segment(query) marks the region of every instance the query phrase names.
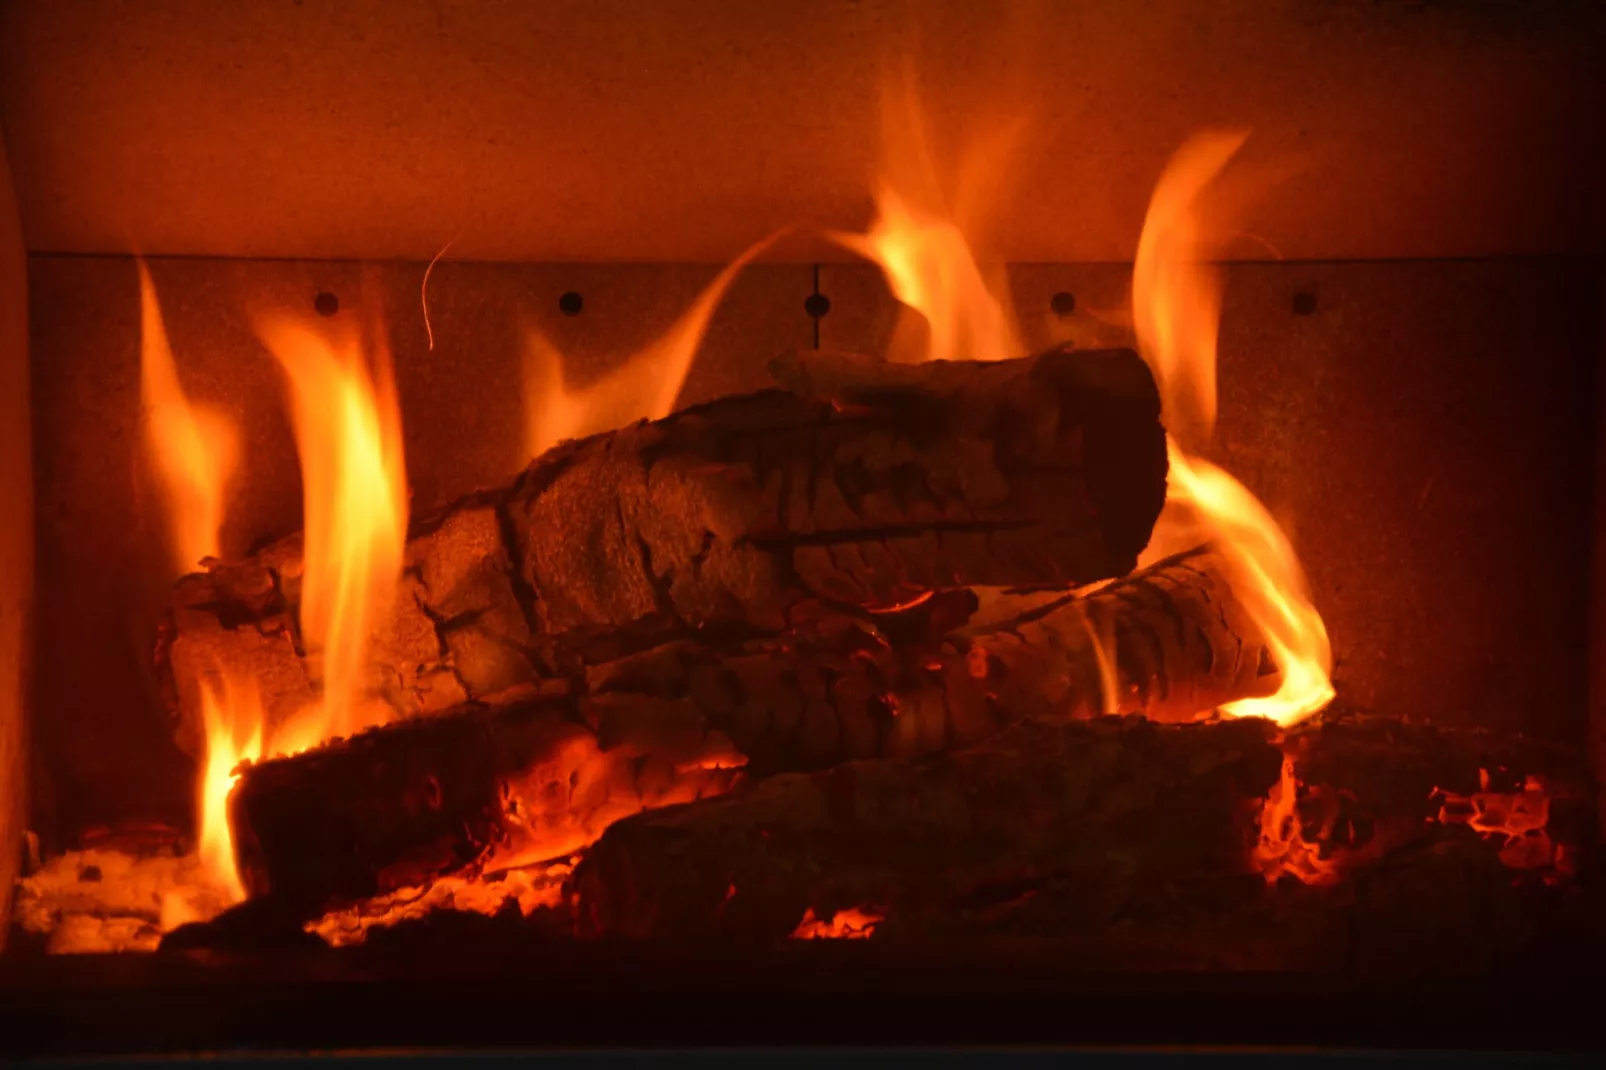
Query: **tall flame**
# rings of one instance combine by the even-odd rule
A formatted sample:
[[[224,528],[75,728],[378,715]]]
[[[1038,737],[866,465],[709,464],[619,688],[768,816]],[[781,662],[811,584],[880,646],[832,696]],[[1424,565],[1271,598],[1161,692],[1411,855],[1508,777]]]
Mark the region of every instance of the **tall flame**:
[[[974,252],[979,247],[978,216],[998,200],[999,175],[1023,124],[1017,120],[994,125],[987,136],[968,145],[951,195],[939,177],[912,64],[904,68],[902,81],[887,79],[882,88],[883,159],[874,197],[877,215],[864,234],[833,233],[834,241],[879,265],[894,297],[918,319],[904,318],[888,355],[894,361],[953,360],[1000,360],[1023,354],[1001,270],[986,271]],[[909,333],[910,324],[924,321],[924,341]]]
[[[227,800],[236,779],[234,770],[241,762],[259,760],[263,751],[263,715],[255,682],[224,680],[221,696],[204,680],[202,686],[202,709],[207,748],[199,789],[200,830],[198,852],[205,873],[224,898],[225,906],[244,900],[245,890],[236,866],[230,826],[227,817]]]
[[[529,457],[537,456],[562,441],[616,429],[640,419],[660,419],[672,412],[716,308],[741,270],[785,233],[779,230],[755,243],[724,268],[662,336],[591,386],[570,389],[565,380],[563,356],[545,336],[534,330],[529,331],[525,381],[528,420],[526,438]]]
[[[883,184],[876,196],[878,215],[866,235],[838,235],[840,243],[880,265],[895,299],[924,317],[929,332],[923,352],[895,345],[893,359],[996,361],[1020,355],[1021,348],[1004,301],[989,287],[965,234],[951,217],[917,210],[889,185]]]
[[[376,339],[371,373],[360,334],[324,335],[299,319],[273,319],[259,324],[258,334],[280,363],[290,386],[293,421],[303,474],[305,546],[300,625],[308,653],[321,659],[322,703],[276,736],[276,749],[294,751],[335,736],[345,736],[388,719],[388,706],[367,700],[366,661],[375,630],[389,617],[402,565],[407,523],[407,498],[400,421],[386,346]]]
[[[141,302],[141,386],[144,432],[168,508],[172,565],[178,575],[192,571],[205,558],[219,556],[225,497],[237,458],[238,438],[234,425],[217,410],[191,403],[180,385],[153,283],[144,262],[137,263]]]
[[[1134,266],[1133,313],[1141,352],[1156,374],[1166,423],[1179,434],[1168,441],[1171,472],[1167,503],[1153,545],[1163,546],[1178,528],[1211,538],[1229,564],[1234,592],[1259,630],[1281,674],[1275,694],[1231,703],[1224,709],[1232,715],[1262,715],[1286,727],[1320,710],[1332,699],[1330,647],[1324,623],[1312,605],[1300,565],[1286,536],[1255,496],[1224,470],[1188,453],[1179,437],[1195,449],[1207,442],[1213,428],[1216,408],[1215,357],[1220,301],[1220,275],[1204,261],[1213,232],[1198,205],[1202,193],[1243,143],[1245,134],[1214,132],[1197,135],[1174,156],[1154,192]]]

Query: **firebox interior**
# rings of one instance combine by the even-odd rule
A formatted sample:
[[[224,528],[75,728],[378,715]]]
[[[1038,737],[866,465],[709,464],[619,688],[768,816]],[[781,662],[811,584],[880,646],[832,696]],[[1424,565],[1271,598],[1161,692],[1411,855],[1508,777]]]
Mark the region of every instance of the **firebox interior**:
[[[17,894],[0,977],[1,1018],[17,1054],[124,1054],[231,1048],[725,1043],[1132,1042],[1597,1047],[1600,964],[1601,597],[1602,199],[1598,56],[1606,21],[1592,4],[1214,3],[1209,5],[719,4],[310,4],[237,9],[172,0],[152,4],[12,5],[0,13],[0,107],[18,225],[1,219],[0,319],[0,904]],[[148,269],[184,405],[228,424],[192,471],[230,471],[214,547],[184,580],[173,570],[175,478],[152,434],[151,323],[138,272]],[[1194,498],[1208,534],[1128,562],[1115,517],[1148,448],[1171,472],[1221,473],[1268,514],[1260,527]],[[1291,676],[1273,600],[1242,586],[1287,535],[1296,582],[1265,581],[1296,632],[1317,615],[1320,713],[1236,718]],[[1231,161],[1162,233],[1164,176],[1223,143]],[[256,700],[352,715],[301,742],[273,709],[229,727],[243,681]],[[1214,436],[1198,435],[1181,359],[1207,368]],[[367,582],[372,618],[343,649],[340,600]],[[619,1027],[605,1007],[622,993],[647,1012]],[[922,357],[1016,361],[955,370]]]

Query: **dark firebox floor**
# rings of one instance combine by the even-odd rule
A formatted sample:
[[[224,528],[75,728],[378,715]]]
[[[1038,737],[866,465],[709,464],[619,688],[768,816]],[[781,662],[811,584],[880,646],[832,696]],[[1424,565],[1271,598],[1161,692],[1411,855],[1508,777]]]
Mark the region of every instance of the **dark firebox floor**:
[[[820,941],[755,951],[602,942],[462,953],[439,949],[400,956],[363,949],[225,957],[209,954],[69,956],[7,962],[0,972],[0,1052],[9,1057],[236,1051],[718,1047],[786,1045],[1237,1046],[1526,1051],[1606,1050],[1606,1018],[1599,1009],[1606,959],[1587,948],[1573,947],[1563,960],[1538,957],[1477,976],[1393,978],[1274,973],[1111,973],[1080,970],[1069,949],[1042,942],[916,948],[867,942]]]

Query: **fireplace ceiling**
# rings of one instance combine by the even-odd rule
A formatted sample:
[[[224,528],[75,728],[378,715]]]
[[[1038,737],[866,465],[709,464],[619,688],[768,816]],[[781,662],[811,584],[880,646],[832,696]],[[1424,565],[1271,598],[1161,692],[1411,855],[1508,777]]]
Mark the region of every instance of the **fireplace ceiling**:
[[[459,259],[723,261],[781,223],[845,225],[864,218],[877,151],[878,91],[888,54],[915,56],[937,135],[982,129],[1007,111],[1028,117],[994,251],[1009,261],[1130,260],[1153,175],[1187,134],[1223,121],[1254,130],[1242,165],[1259,171],[1255,238],[1230,252],[1251,259],[1447,257],[1575,252],[1599,241],[1597,70],[1590,57],[1600,6],[1573,1],[1453,3],[1362,0],[1212,0],[1208,3],[1023,4],[1012,24],[992,4],[786,3],[399,3],[376,0],[224,5],[188,0],[161,4],[8,4],[0,44],[6,128],[29,250],[51,252],[427,259],[454,235]]]

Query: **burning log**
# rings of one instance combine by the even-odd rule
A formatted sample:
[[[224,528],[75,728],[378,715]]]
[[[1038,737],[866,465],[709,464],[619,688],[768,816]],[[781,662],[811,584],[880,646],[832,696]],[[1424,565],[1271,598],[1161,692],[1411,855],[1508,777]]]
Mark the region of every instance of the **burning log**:
[[[372,897],[475,866],[510,865],[567,855],[590,842],[613,820],[648,807],[689,800],[730,786],[742,761],[725,739],[702,728],[703,722],[682,703],[600,698],[577,701],[562,695],[528,697],[496,707],[477,706],[375,729],[297,755],[246,766],[228,803],[242,879],[253,896],[271,896],[280,911],[313,917],[329,906]]]
[[[830,355],[777,363],[777,375],[795,387],[724,399],[655,421],[561,445],[535,462],[512,487],[477,496],[420,528],[410,543],[397,609],[375,639],[370,688],[402,716],[438,712],[540,676],[567,675],[680,636],[770,634],[823,613],[885,611],[943,590],[973,585],[1076,585],[1130,571],[1164,500],[1166,462],[1156,389],[1146,366],[1129,351],[1055,351],[1022,360],[896,367]],[[270,724],[306,705],[319,683],[319,668],[301,647],[297,629],[301,561],[299,540],[292,537],[241,563],[218,564],[181,582],[157,657],[169,672],[181,743],[196,749],[202,680],[255,678]]]
[[[1436,840],[1446,826],[1466,825],[1492,843],[1491,850],[1509,866],[1552,874],[1570,870],[1581,845],[1591,840],[1589,774],[1576,748],[1550,741],[1473,729],[1446,729],[1384,717],[1330,715],[1289,732],[1285,747],[1289,757],[1289,790],[1297,788],[1297,799],[1287,809],[1292,828],[1282,846],[1287,859],[1317,859],[1317,869],[1334,876]]]
[[[679,639],[587,670],[582,699],[562,696],[383,727],[297,757],[260,763],[245,770],[231,807],[248,887],[294,897],[311,908],[414,884],[495,857],[557,858],[590,842],[613,820],[678,798],[709,793],[732,782],[727,767],[743,763],[751,776],[821,769],[858,759],[912,757],[976,745],[1022,719],[1056,722],[1096,717],[1109,700],[1101,665],[1111,670],[1124,709],[1158,720],[1189,720],[1267,687],[1257,647],[1233,627],[1239,614],[1208,549],[1166,560],[1084,596],[1011,596],[1012,613],[970,622],[978,600],[969,591],[933,598],[909,611],[867,619],[838,616],[780,635],[729,641]],[[549,806],[537,829],[525,817],[532,776]],[[1109,621],[1108,644],[1095,643],[1088,621]]]
[[[855,759],[915,756],[973,745],[1021,719],[1089,719],[1106,712],[1141,714],[1162,723],[1208,718],[1219,706],[1273,691],[1276,671],[1256,631],[1232,593],[1222,559],[1207,547],[1171,557],[1093,591],[1016,593],[958,591],[899,614],[865,618],[838,617],[815,623],[808,631],[725,644],[690,640],[666,644],[587,671],[591,694],[686,695],[749,759],[751,772],[807,771]]]
[[[951,709],[984,702],[993,710],[1007,710],[1012,718],[1088,718],[1102,713],[1139,714],[1160,722],[1188,722],[1209,716],[1222,705],[1275,691],[1277,669],[1258,631],[1233,592],[1225,559],[1208,547],[1200,547],[1162,560],[1147,568],[1089,592],[1051,592],[999,598],[951,636],[952,652],[944,661],[945,693]]]
[[[1087,904],[1118,904],[1148,887],[1161,888],[1191,881],[1243,880],[1261,799],[1277,779],[1281,760],[1266,722],[1250,719],[1202,725],[1158,725],[1140,718],[1103,718],[1058,726],[1024,722],[976,748],[922,760],[856,762],[818,773],[777,776],[698,803],[645,813],[614,824],[586,853],[570,880],[582,933],[633,937],[779,939],[791,934],[809,909],[822,918],[842,909],[867,907],[890,920],[964,910],[1020,895],[1045,882],[1077,888]]]

